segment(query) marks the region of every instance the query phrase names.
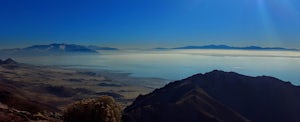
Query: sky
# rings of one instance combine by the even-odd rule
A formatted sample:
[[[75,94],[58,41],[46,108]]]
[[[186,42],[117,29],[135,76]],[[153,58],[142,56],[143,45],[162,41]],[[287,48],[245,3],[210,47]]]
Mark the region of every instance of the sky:
[[[225,44],[235,46],[247,46],[252,45],[273,47],[276,46],[300,49],[300,0],[0,0],[0,48],[7,48],[24,47],[36,44],[65,43],[106,46],[125,48],[141,48],[164,47],[172,47],[190,45]]]

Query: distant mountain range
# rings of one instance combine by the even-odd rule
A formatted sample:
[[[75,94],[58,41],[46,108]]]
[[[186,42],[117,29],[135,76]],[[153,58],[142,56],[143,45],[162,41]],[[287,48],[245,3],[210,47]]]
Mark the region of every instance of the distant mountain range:
[[[120,50],[118,48],[106,47],[102,47],[93,45],[89,45],[88,47],[89,49],[98,50]]]
[[[91,53],[96,53],[98,52],[94,50],[84,46],[72,44],[51,44],[47,45],[36,45],[24,48],[22,50],[27,51],[31,51],[48,52],[74,52]]]
[[[182,47],[168,48],[154,48],[158,50],[171,49],[216,49],[233,50],[275,50],[292,51],[300,51],[297,49],[292,49],[280,47],[265,47],[253,46],[241,47],[237,47],[225,45],[206,45],[202,46],[186,46]]]
[[[299,112],[300,114],[300,87],[291,84],[272,77],[264,76],[253,77],[242,75],[232,72],[225,72],[216,70],[211,72],[203,74],[198,74],[188,78],[170,83],[164,87],[156,90],[149,94],[140,96],[129,106],[125,109],[123,118],[124,122],[151,122],[155,121],[166,122],[183,122],[181,121],[196,122],[202,121],[209,122],[244,122],[249,120],[255,122],[300,122]]]
[[[35,45],[28,47],[24,48],[8,49],[4,49],[0,50],[0,54],[13,55],[53,55],[70,54],[96,54],[100,53],[96,50],[119,50],[116,48],[106,47],[102,47],[90,45],[91,46],[85,46],[73,44],[59,44],[53,43],[55,44],[43,45]]]

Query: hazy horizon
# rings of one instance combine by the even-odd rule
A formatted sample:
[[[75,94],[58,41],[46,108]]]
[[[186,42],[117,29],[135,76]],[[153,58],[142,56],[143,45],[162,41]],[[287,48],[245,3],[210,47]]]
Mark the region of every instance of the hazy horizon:
[[[191,76],[198,73],[203,73],[215,70],[233,71],[239,73],[252,76],[257,76],[266,75],[278,78],[285,81],[289,81],[296,85],[300,84],[299,80],[300,78],[298,73],[300,68],[300,53],[295,51],[260,51],[238,50],[187,50],[147,51],[142,51],[138,50],[134,51],[116,51],[112,52],[108,51],[102,51],[101,54],[85,55],[55,55],[14,57],[17,61],[30,64],[39,65],[53,66],[90,69],[103,70],[109,70],[115,72],[131,73],[134,76],[150,78],[159,78],[168,79],[169,81],[178,80]]]
[[[174,0],[170,1],[166,0],[160,1],[92,1],[60,1],[56,0],[42,1],[30,0],[26,1],[16,0],[10,1],[0,1],[0,8],[1,13],[0,20],[0,37],[1,43],[0,48],[8,48],[23,47],[36,44],[65,43],[89,44],[122,48],[132,48],[139,47],[143,48],[192,45],[223,44],[235,46],[240,46],[255,45],[265,47],[273,47],[300,48],[300,43],[299,39],[300,31],[300,2],[297,0],[242,0],[238,1],[232,0],[223,1],[215,0],[190,0],[182,1]]]
[[[72,44],[86,46],[91,46],[108,47],[115,48],[123,50],[137,49],[138,50],[149,50],[159,48],[164,48],[169,49],[181,47],[190,46],[205,46],[214,45],[218,46],[220,45],[224,45],[232,47],[245,47],[256,46],[264,48],[278,48],[293,49],[300,50],[300,48],[292,48],[280,46],[274,46],[268,47],[270,46],[253,45],[238,45],[220,44],[215,44],[211,43],[200,45],[190,44],[189,46],[188,44],[184,45],[164,45],[166,46],[162,45],[153,46],[155,45],[140,47],[141,46],[136,47],[130,46],[129,47],[110,45],[104,45],[90,44],[84,43],[86,44],[69,43],[61,42],[63,43],[52,42],[54,43],[41,43],[31,44],[20,46],[14,46],[0,47],[0,50],[7,49],[20,49],[29,47],[39,45],[43,45],[60,44]],[[235,50],[243,50],[241,49],[232,49]],[[272,51],[271,49],[270,51]]]

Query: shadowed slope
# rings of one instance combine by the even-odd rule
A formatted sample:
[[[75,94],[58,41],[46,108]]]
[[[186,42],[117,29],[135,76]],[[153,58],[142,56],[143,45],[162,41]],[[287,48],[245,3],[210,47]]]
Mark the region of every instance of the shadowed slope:
[[[253,121],[258,122],[296,122],[300,122],[299,112],[300,114],[300,87],[292,85],[291,83],[282,81],[278,79],[271,77],[263,76],[255,77],[251,77],[242,75],[232,72],[226,72],[216,70],[205,74],[199,74],[188,78],[181,81],[183,83],[192,84],[198,86],[202,88],[211,96],[236,111],[240,113],[247,118]]]
[[[208,122],[223,122],[221,121],[230,122],[240,122],[247,121],[244,117],[226,107],[215,100],[199,87],[192,84],[178,81],[169,84],[164,87],[153,92],[147,95],[138,97],[133,104],[125,109],[125,113],[123,117],[123,121],[128,122],[185,122],[197,122],[201,121]]]

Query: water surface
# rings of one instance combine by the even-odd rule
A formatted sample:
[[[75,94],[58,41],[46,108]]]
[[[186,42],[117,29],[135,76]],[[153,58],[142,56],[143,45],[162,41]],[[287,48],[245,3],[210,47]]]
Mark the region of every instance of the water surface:
[[[264,75],[276,77],[285,81],[289,81],[296,85],[300,85],[300,52],[284,51],[256,51],[234,50],[170,50],[158,51],[124,50],[122,51],[103,51],[98,55],[83,55],[61,56],[45,56],[29,57],[17,58],[17,60],[21,62],[39,65],[56,65],[74,67],[83,68],[104,69],[117,71],[130,73],[134,76],[143,77],[153,77],[174,80],[179,80],[198,73],[204,73],[216,69],[227,71],[232,71],[251,76],[259,76]]]

